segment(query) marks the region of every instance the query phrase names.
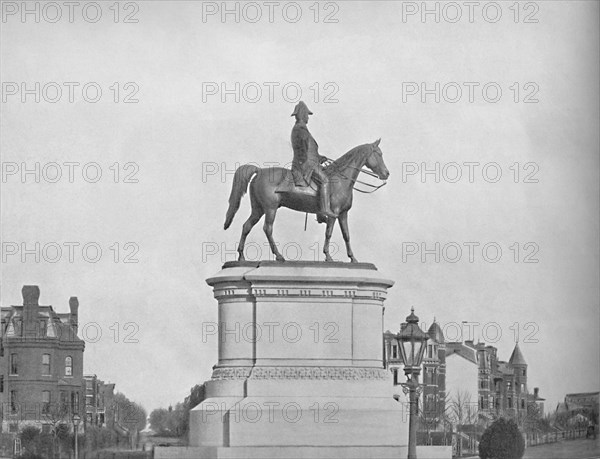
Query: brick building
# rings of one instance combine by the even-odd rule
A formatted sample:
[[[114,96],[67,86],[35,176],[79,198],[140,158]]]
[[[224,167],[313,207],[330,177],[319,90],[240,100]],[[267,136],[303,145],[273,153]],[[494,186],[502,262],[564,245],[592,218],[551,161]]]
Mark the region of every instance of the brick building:
[[[469,396],[462,399],[479,420],[487,421],[499,416],[515,418],[517,421],[526,418],[529,404],[535,404],[543,409],[543,401],[537,387],[531,394],[528,389],[528,366],[517,342],[508,361],[499,360],[496,347],[480,343],[474,344],[473,341],[457,342],[446,342],[441,327],[434,321],[427,333],[429,337],[423,360],[420,382],[424,385],[421,400],[423,404],[423,412],[432,414],[434,419],[440,419],[449,413],[449,403],[457,403],[456,399],[461,393]],[[405,381],[397,334],[386,331],[384,335],[385,365],[393,374],[394,385]]]
[[[74,413],[83,417],[85,408],[83,401],[84,386],[83,373],[83,356],[85,344],[78,336],[78,301],[76,297],[71,297],[68,302],[70,311],[66,313],[57,313],[51,305],[39,305],[40,290],[38,286],[24,286],[22,290],[23,304],[1,307],[0,348],[0,427],[3,432],[18,432],[26,425],[33,424],[46,430],[59,423],[71,424]]]
[[[85,424],[113,429],[115,424],[115,413],[114,392],[115,384],[111,383],[106,383],[98,378],[96,375],[84,375],[85,387]]]

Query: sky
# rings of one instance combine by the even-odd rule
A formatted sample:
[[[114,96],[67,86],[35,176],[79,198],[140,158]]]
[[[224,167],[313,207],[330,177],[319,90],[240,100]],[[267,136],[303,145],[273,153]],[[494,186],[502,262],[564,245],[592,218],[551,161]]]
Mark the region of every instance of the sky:
[[[386,186],[372,194],[355,194],[349,222],[354,254],[396,282],[386,299],[385,328],[396,332],[412,306],[426,328],[436,319],[451,340],[471,339],[496,345],[501,359],[508,360],[517,340],[529,366],[529,387],[538,386],[550,409],[568,393],[599,390],[600,308],[599,273],[599,123],[598,2],[570,1],[482,4],[472,11],[462,2],[425,4],[433,13],[422,15],[421,2],[282,2],[271,11],[263,2],[225,4],[233,13],[222,16],[221,2],[148,2],[81,4],[71,11],[65,4],[26,3],[31,13],[23,14],[21,2],[2,2],[1,49],[1,305],[21,304],[21,286],[40,285],[42,302],[67,313],[69,296],[80,298],[80,331],[86,342],[84,371],[116,384],[116,389],[150,410],[182,401],[192,387],[208,379],[217,360],[217,340],[201,331],[217,320],[217,304],[205,279],[217,273],[224,261],[233,260],[241,226],[251,208],[246,196],[230,230],[222,230],[235,167],[245,163],[290,165],[292,157],[290,138],[293,106],[301,97],[314,113],[308,125],[323,155],[335,158],[357,145],[381,139],[380,148],[391,175]],[[278,213],[274,234],[288,259],[323,260],[324,227],[310,218],[304,232],[304,215],[284,209]],[[270,258],[260,223],[248,237],[248,259]],[[332,253],[336,260],[347,261],[340,232],[335,228]]]

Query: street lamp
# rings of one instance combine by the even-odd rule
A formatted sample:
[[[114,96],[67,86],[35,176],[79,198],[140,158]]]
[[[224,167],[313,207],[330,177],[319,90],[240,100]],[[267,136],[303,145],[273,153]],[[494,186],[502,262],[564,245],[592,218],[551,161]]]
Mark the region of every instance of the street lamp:
[[[72,419],[73,421],[74,428],[75,442],[75,459],[78,459],[78,427],[81,420],[81,418],[78,414],[74,414]]]
[[[406,323],[402,325],[398,338],[400,342],[400,348],[401,354],[404,364],[404,371],[408,381],[402,384],[404,393],[409,393],[410,410],[409,415],[409,432],[408,459],[417,459],[416,450],[416,437],[418,409],[418,398],[421,388],[418,379],[420,373],[423,356],[429,336],[418,327],[418,318],[414,313],[414,308],[411,308],[411,313],[406,319]]]

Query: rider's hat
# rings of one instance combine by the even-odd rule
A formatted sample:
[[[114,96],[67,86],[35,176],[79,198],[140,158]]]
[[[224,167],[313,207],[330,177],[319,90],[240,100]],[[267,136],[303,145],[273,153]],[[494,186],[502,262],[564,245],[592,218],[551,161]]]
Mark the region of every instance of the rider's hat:
[[[303,101],[299,101],[295,107],[293,112],[291,116],[295,116],[304,111],[307,111],[309,115],[310,115],[314,114],[309,110],[307,106]]]

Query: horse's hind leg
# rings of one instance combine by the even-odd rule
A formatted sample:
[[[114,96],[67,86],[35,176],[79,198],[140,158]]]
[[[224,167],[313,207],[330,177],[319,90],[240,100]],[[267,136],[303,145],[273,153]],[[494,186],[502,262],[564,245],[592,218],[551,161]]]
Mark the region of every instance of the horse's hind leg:
[[[277,210],[277,208],[270,208],[265,213],[265,222],[263,228],[269,242],[272,252],[275,256],[277,261],[285,261],[284,257],[280,253],[277,248],[272,236],[273,226]]]
[[[262,208],[255,198],[252,192],[250,196],[251,198],[252,212],[250,216],[243,225],[242,232],[238,248],[238,261],[245,261],[244,251],[245,243],[247,237],[251,230],[256,224],[264,214]]]
[[[327,217],[327,224],[323,252],[325,255],[325,261],[330,262],[334,261],[330,254],[329,249],[330,241],[333,231],[334,226],[336,221],[336,219],[332,217]]]

